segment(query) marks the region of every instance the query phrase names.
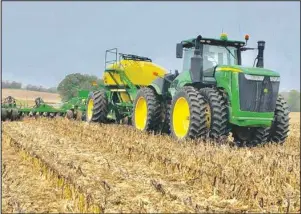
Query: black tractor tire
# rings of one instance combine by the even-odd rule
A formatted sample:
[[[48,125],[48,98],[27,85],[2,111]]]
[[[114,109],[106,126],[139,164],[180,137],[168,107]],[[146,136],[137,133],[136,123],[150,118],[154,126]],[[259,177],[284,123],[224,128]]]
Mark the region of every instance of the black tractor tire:
[[[70,120],[74,119],[74,112],[71,110],[67,110],[66,115],[65,117]]]
[[[139,89],[136,97],[134,101],[133,117],[132,122],[133,126],[137,129],[143,131],[152,132],[152,131],[156,133],[160,131],[160,127],[162,122],[161,111],[161,104],[159,98],[159,97],[156,92],[151,88],[145,87],[140,89]],[[136,114],[138,111],[136,110],[138,102],[140,99],[144,99],[146,103],[147,109],[146,117],[146,121],[143,127],[138,127],[140,126],[137,122]]]
[[[268,128],[260,127],[244,127],[234,126],[232,130],[232,135],[234,139],[234,143],[238,146],[242,146],[253,147],[258,145],[267,143],[268,135]]]
[[[1,121],[5,121],[6,120],[8,116],[8,112],[7,109],[2,108],[1,111]]]
[[[108,102],[105,91],[100,90],[102,91],[97,91],[90,93],[90,94],[87,101],[86,116],[86,121],[89,122],[93,122],[106,123],[107,121],[107,117],[109,109],[108,108]],[[88,109],[89,101],[92,100],[93,100],[93,111],[92,116],[90,119],[88,116]]]
[[[269,132],[268,141],[271,142],[276,143],[283,144],[288,136],[289,128],[290,124],[289,123],[290,118],[289,117],[289,111],[287,103],[281,95],[279,95],[276,104],[276,106],[274,114],[274,118],[270,130],[269,128]]]
[[[191,86],[185,86],[179,90],[175,95],[172,100],[171,106],[170,121],[170,125],[171,135],[175,138],[179,140],[193,139],[201,137],[205,137],[207,132],[206,128],[205,111],[205,103],[203,98],[199,91],[195,88]],[[190,117],[189,118],[189,124],[188,128],[187,133],[183,136],[178,137],[175,131],[173,117],[175,106],[179,98],[184,98],[187,102],[189,106]]]
[[[208,88],[203,88],[199,90],[201,95],[204,99],[206,107],[206,118],[207,136],[212,139],[218,139],[223,136],[227,136],[228,114],[227,102],[224,98],[221,93],[218,89]]]

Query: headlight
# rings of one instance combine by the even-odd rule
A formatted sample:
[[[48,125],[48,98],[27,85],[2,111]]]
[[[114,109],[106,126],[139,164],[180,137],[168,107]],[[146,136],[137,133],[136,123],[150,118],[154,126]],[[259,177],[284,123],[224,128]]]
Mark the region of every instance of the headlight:
[[[270,77],[270,80],[273,82],[279,82],[280,81],[280,77]]]
[[[264,78],[264,76],[258,76],[245,74],[245,78],[249,80],[262,81]]]

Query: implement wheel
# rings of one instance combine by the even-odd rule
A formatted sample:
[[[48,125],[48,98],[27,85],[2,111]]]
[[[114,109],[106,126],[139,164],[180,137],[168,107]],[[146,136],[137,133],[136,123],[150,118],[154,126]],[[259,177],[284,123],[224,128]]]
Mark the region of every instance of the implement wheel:
[[[86,114],[86,121],[89,122],[100,122],[102,123],[107,122],[108,107],[108,103],[105,91],[97,91],[90,93],[90,94],[87,101]]]
[[[152,131],[157,132],[160,130],[160,126],[162,121],[161,112],[161,107],[159,98],[155,91],[153,89],[145,87],[140,89],[137,94],[134,104],[133,118],[132,122],[135,128],[142,131]]]
[[[232,132],[234,140],[234,143],[239,146],[244,146],[251,147],[256,146],[260,144],[264,144],[267,142],[268,134],[268,128],[258,127],[243,127],[235,126],[234,128],[233,126]]]
[[[201,137],[206,135],[206,129],[205,108],[204,101],[201,95],[198,90],[191,86],[186,86],[179,90],[172,100],[171,109],[170,124],[171,132],[172,136],[180,140],[184,139]]]
[[[274,115],[274,119],[272,123],[272,125],[269,131],[268,141],[270,141],[276,143],[283,144],[288,136],[289,128],[289,112],[288,107],[284,99],[280,94],[279,96],[276,103],[276,107]]]
[[[226,100],[222,97],[221,93],[216,89],[208,88],[204,88],[199,90],[204,99],[205,103],[206,126],[208,132],[208,136],[213,139],[217,139],[221,137],[222,136],[226,135],[228,118],[228,113]]]

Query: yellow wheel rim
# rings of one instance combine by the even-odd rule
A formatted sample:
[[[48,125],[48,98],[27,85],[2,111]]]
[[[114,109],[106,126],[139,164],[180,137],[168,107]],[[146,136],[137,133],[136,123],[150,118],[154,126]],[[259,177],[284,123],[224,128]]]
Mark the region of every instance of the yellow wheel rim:
[[[135,111],[135,125],[137,129],[142,130],[145,128],[147,120],[147,103],[144,97],[140,97],[137,102],[136,104]]]
[[[93,110],[94,102],[91,98],[88,102],[87,111],[88,120],[91,120],[93,115]]]
[[[208,104],[206,104],[205,115],[206,123],[206,127],[209,129],[211,126],[211,112],[210,105]]]
[[[184,97],[180,97],[176,102],[174,106],[173,115],[172,114],[173,122],[173,128],[174,132],[177,137],[182,138],[188,133],[190,122],[190,112],[189,105],[187,101]]]

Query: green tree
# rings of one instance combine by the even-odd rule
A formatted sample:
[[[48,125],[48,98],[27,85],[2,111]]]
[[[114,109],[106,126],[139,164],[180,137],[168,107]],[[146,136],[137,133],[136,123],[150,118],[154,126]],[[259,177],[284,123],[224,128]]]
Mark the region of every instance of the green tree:
[[[300,92],[296,90],[291,90],[288,95],[288,97],[287,102],[291,112],[300,112]]]
[[[104,82],[102,80],[93,75],[82,74],[78,73],[73,73],[75,74],[70,74],[65,77],[59,84],[57,89],[63,100],[64,101],[69,100],[69,99],[78,95],[78,90],[95,90],[97,86],[93,86],[91,82],[96,81],[97,85],[101,84]]]

